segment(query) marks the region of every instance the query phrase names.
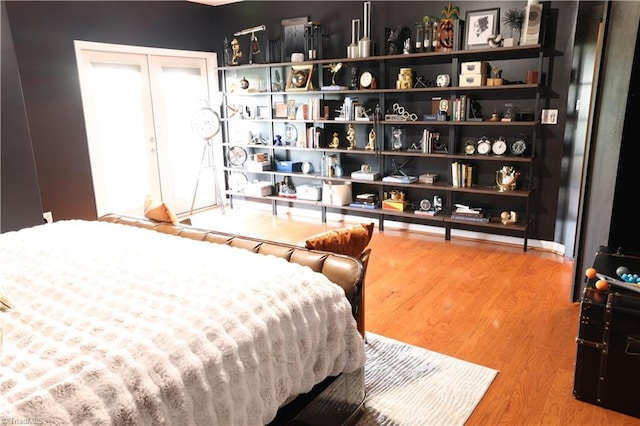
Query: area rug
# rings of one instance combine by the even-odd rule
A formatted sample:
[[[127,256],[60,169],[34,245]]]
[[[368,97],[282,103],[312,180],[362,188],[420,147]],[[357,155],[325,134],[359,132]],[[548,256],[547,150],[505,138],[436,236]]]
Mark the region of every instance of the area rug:
[[[365,348],[367,357],[365,368],[365,383],[366,395],[363,413],[357,424],[361,426],[378,425],[394,426],[419,425],[463,425],[467,420],[486,392],[499,371],[407,344],[367,331]]]

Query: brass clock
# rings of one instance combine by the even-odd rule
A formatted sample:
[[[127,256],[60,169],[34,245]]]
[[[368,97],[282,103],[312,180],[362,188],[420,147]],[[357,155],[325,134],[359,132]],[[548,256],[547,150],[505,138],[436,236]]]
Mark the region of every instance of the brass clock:
[[[470,155],[472,155],[476,153],[476,142],[472,140],[466,140],[464,148],[465,154]]]

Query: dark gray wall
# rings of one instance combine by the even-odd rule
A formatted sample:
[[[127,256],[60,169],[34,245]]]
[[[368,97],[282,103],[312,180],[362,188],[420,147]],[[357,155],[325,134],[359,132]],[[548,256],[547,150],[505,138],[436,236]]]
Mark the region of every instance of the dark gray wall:
[[[631,183],[637,181],[635,177],[636,157],[632,155],[638,152],[637,137],[632,132],[638,125],[631,120],[637,120],[638,75],[631,72],[637,68],[637,40],[640,17],[640,2],[611,2],[605,14],[606,29],[604,38],[602,63],[599,68],[598,80],[595,92],[596,101],[593,113],[592,136],[587,143],[583,173],[582,194],[579,213],[574,272],[574,290],[571,299],[576,300],[581,296],[585,283],[584,270],[591,265],[600,246],[622,247],[623,252],[640,251],[640,245],[637,241],[639,226],[637,220],[631,212],[631,206],[638,190]]]
[[[42,205],[45,211],[52,211],[55,220],[73,218],[94,219],[96,215],[94,196],[78,75],[73,41],[78,40],[191,50],[215,51],[217,46],[213,35],[218,13],[216,8],[185,1],[116,1],[112,2],[92,1],[45,1],[41,2],[9,1],[6,7],[19,67],[41,193]]]
[[[5,2],[1,3],[1,34],[0,39],[2,44],[1,61],[2,66],[1,75],[1,86],[2,100],[1,105],[0,170],[0,232],[12,231],[43,223],[41,202],[28,125],[26,118],[24,102],[13,42],[8,24]]]
[[[307,16],[323,25],[323,32],[330,37],[325,57],[344,58],[350,39],[351,19],[362,18],[364,4],[360,1],[300,2],[242,2],[215,8],[184,1],[102,2],[98,1],[50,2],[21,2],[8,2],[8,13],[23,85],[44,209],[53,211],[54,218],[94,218],[96,214],[87,145],[73,43],[75,39],[92,41],[194,50],[221,51],[224,38],[244,28],[265,24],[268,30],[257,34],[264,46],[267,40],[281,37],[281,19]],[[565,23],[575,21],[576,2],[561,1],[544,4],[549,16],[546,46],[552,54],[549,59],[550,72],[547,76],[549,102],[544,107],[560,109],[559,121],[556,126],[546,126],[544,130],[545,143],[542,158],[538,165],[540,178],[534,202],[539,215],[530,235],[534,239],[553,241],[557,213],[563,151],[564,108],[571,68],[570,56],[573,26]],[[372,6],[372,36],[379,50],[383,48],[384,28],[406,25],[411,27],[425,15],[439,16],[444,4],[439,2],[373,1]],[[467,11],[496,7],[496,2],[460,2],[460,15],[463,19]],[[523,1],[499,2],[501,10],[526,5]]]

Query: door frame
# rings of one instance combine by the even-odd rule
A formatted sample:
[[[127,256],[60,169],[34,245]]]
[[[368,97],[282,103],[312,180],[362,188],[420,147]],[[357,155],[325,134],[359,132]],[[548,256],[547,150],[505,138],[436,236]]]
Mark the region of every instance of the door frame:
[[[109,54],[137,55],[144,58],[145,67],[150,70],[155,66],[154,58],[162,57],[167,58],[192,58],[200,61],[204,60],[206,65],[207,94],[209,103],[214,110],[219,110],[222,103],[222,95],[220,91],[218,81],[217,56],[216,52],[192,51],[149,47],[74,40],[74,46],[77,62],[79,78],[83,79],[86,54],[92,51]],[[91,161],[92,176],[94,188],[94,194],[97,194],[102,183],[95,149],[92,149],[92,118],[85,107],[88,96],[82,84],[80,88],[83,101],[83,106],[88,147]],[[215,159],[217,163],[222,156],[222,134],[217,134],[212,141],[212,145],[216,151]],[[153,127],[147,130],[152,134],[157,144],[157,136],[162,134],[163,125],[154,119],[149,119]],[[98,216],[109,212],[107,208],[99,201],[98,196],[94,195],[94,199]],[[216,164],[216,185],[220,185],[224,180],[222,165]],[[155,198],[162,199],[162,190],[158,187],[156,194],[150,194]],[[217,200],[218,194],[213,194],[214,206],[225,200]],[[144,76],[150,88],[152,83],[148,76]],[[155,101],[148,107],[153,111]],[[161,167],[161,159],[155,167]],[[93,171],[97,165],[98,173]],[[163,175],[159,170],[159,176]]]

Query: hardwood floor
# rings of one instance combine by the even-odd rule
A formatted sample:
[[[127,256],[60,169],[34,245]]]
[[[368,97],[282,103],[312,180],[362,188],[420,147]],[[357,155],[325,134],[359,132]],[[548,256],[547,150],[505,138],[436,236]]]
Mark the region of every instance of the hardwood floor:
[[[576,400],[572,394],[579,312],[579,304],[570,302],[573,262],[559,255],[535,249],[524,252],[518,247],[457,239],[445,242],[442,236],[386,228],[382,233],[376,227],[371,243],[372,253],[366,277],[365,308],[366,330],[498,370],[497,377],[467,423],[473,425],[639,425],[639,419]],[[195,226],[302,245],[307,237],[320,232],[354,224],[341,222],[322,223],[319,219],[292,217],[284,214],[274,217],[268,212],[241,208],[227,209],[224,215],[215,210],[195,215],[191,220]]]

